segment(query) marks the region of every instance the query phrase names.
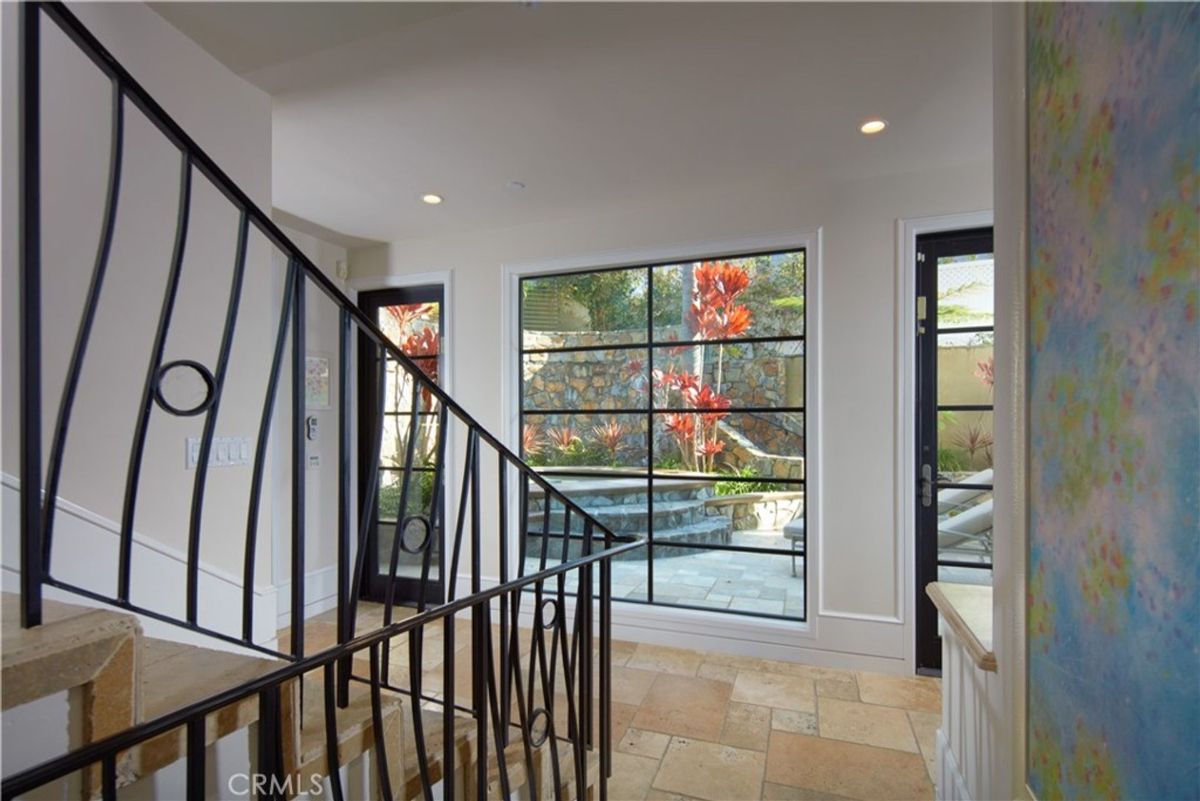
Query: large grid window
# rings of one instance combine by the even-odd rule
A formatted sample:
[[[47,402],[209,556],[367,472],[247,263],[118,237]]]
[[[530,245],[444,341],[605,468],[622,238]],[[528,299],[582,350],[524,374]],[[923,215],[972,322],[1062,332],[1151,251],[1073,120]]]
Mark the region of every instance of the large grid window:
[[[804,249],[699,261],[529,276],[520,281],[520,379],[522,456],[564,493],[615,532],[644,538],[647,546],[613,562],[614,599],[803,620],[805,616],[806,539],[805,484],[805,254]],[[524,551],[532,569],[543,558],[560,557],[564,512],[531,496]],[[549,545],[545,531],[561,539]]]

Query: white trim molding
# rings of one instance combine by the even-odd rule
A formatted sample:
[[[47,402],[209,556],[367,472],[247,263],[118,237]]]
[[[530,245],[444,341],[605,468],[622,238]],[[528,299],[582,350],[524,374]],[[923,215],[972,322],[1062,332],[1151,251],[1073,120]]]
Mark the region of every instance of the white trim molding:
[[[719,240],[699,241],[645,249],[608,251],[502,265],[502,306],[500,339],[503,344],[501,408],[503,437],[508,444],[518,441],[519,412],[517,371],[520,334],[517,329],[520,278],[528,275],[673,262],[702,256],[807,248],[806,375],[810,410],[806,420],[808,470],[806,493],[809,532],[808,619],[804,624],[680,608],[616,602],[614,606],[614,635],[634,640],[729,651],[818,664],[901,674],[912,673],[912,534],[907,534],[898,547],[906,550],[897,561],[897,615],[859,615],[826,608],[822,601],[822,474],[821,413],[823,409],[821,291],[823,256],[821,227]],[[914,241],[917,230],[939,230],[991,223],[990,211],[967,215],[900,221],[897,236],[898,293],[905,292],[906,241]],[[901,470],[903,440],[896,443],[897,475],[912,472]],[[897,417],[909,414],[901,409],[904,390],[897,389]],[[897,331],[897,343],[908,329],[903,321]],[[911,304],[904,304],[897,316],[902,321]],[[898,345],[898,360],[911,357]]]
[[[52,563],[53,574],[64,581],[101,594],[112,593],[113,587],[97,585],[96,578],[115,576],[120,535],[119,524],[59,496],[54,549],[58,556]],[[139,606],[183,620],[188,559],[185,553],[136,531],[133,540],[131,600]],[[203,562],[199,566],[200,625],[240,638],[242,619],[242,578]],[[3,472],[0,477],[3,495],[3,590],[17,592],[20,577],[18,503],[20,487],[19,478]],[[277,588],[256,586],[253,591],[254,643],[273,646],[277,635]],[[151,636],[193,643],[220,650],[237,650],[237,646],[145,616],[138,616],[146,633]],[[96,601],[48,586],[45,597],[86,606],[98,606]]]

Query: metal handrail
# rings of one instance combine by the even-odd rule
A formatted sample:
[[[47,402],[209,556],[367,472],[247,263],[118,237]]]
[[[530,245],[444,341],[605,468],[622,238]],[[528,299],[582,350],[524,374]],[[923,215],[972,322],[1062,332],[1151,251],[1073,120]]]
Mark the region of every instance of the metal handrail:
[[[488,785],[488,734],[494,739],[504,796],[511,792],[503,750],[516,729],[522,741],[531,784],[535,780],[532,751],[548,741],[556,800],[561,794],[559,740],[565,741],[575,765],[575,794],[583,797],[596,712],[599,724],[600,797],[605,799],[611,767],[611,559],[645,543],[613,533],[511,451],[430,378],[291,241],[66,7],[59,3],[23,3],[20,13],[21,160],[20,248],[21,342],[21,624],[28,627],[41,624],[43,587],[54,587],[290,662],[255,679],[4,779],[0,794],[5,800],[99,762],[104,799],[116,798],[118,754],[173,728],[186,726],[188,799],[205,796],[205,715],[259,694],[259,767],[275,776],[281,773],[282,686],[311,670],[324,670],[326,743],[333,795],[339,801],[337,708],[348,705],[352,679],[370,686],[373,726],[381,732],[383,691],[410,697],[425,799],[434,798],[421,718],[421,670],[411,671],[408,688],[389,683],[391,639],[407,634],[411,663],[420,667],[425,628],[439,620],[445,623],[443,674],[443,765],[455,763],[453,731],[460,710],[475,718],[477,787]],[[167,280],[137,414],[122,506],[115,598],[50,575],[53,527],[70,419],[108,264],[121,190],[126,101],[133,103],[180,152],[179,205]],[[99,243],[51,437],[48,464],[42,459],[41,268],[41,18],[49,19],[110,79],[112,92],[111,147],[108,183]],[[199,617],[200,540],[205,483],[246,271],[247,240],[254,229],[286,256],[287,266],[250,483],[242,583],[242,629],[239,637],[200,624]],[[339,317],[339,379],[337,558],[337,644],[314,655],[305,655],[305,454],[304,449],[305,291],[311,283],[336,305]],[[374,507],[362,509],[354,535],[351,485],[350,373],[356,331],[369,350],[381,393],[389,361],[399,365],[413,402],[382,625],[356,636],[357,610]],[[136,604],[130,597],[134,522],[146,434],[155,404],[170,415],[205,415],[188,519],[186,611],[182,618]],[[202,174],[233,206],[238,215],[236,254],[215,371],[191,359],[164,363],[165,344],[178,294],[188,239],[193,179]],[[264,466],[281,373],[291,370],[291,638],[286,651],[253,640],[253,577]],[[421,556],[421,586],[429,580],[435,529],[447,535],[453,523],[449,578],[447,599],[431,607],[421,592],[415,617],[393,622],[395,581],[400,550]],[[427,516],[408,513],[420,397],[436,398],[438,421],[432,502]],[[498,586],[485,589],[482,577],[481,446],[496,451],[500,572]],[[454,697],[454,616],[469,609],[472,623],[472,704],[462,709]],[[563,507],[563,531],[552,533],[545,515],[536,572],[526,576],[530,495],[537,490]],[[163,372],[180,364],[196,371],[206,383],[205,399],[193,409],[176,409],[161,393]],[[466,455],[455,521],[445,487],[448,430],[452,422],[466,427]],[[521,480],[518,578],[508,575],[509,471]],[[528,669],[524,673],[518,629],[522,598],[531,592],[534,606]],[[567,687],[568,731],[555,732],[555,687],[560,679]],[[389,790],[384,737],[374,739],[381,790]],[[493,665],[492,601],[498,602],[500,671]],[[423,524],[426,538],[411,550],[403,536],[413,519]],[[384,413],[381,403],[374,417],[373,463],[378,465]],[[470,564],[470,593],[455,597],[459,562]],[[574,621],[567,621],[566,576],[576,576]],[[365,650],[370,654],[370,675],[354,675],[353,656]],[[558,565],[547,565],[550,537],[563,538]],[[441,780],[446,797],[453,796],[454,773],[448,769]],[[591,656],[597,638],[601,656],[598,682]],[[572,534],[572,517],[583,523],[584,537]]]

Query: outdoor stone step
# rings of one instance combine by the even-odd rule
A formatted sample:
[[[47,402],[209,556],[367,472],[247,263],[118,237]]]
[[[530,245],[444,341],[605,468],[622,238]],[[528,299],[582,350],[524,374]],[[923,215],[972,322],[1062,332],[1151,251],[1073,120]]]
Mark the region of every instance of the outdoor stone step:
[[[703,500],[654,501],[652,511],[643,498],[642,502],[594,507],[586,510],[589,514],[615,534],[644,534],[648,529],[648,522],[652,517],[656,531],[660,529],[668,529],[699,522],[705,517],[705,505]],[[560,510],[550,510],[550,533],[561,533],[565,514]],[[545,519],[544,512],[530,513],[529,531],[540,531]],[[571,515],[571,533],[582,534],[585,524],[579,515]]]
[[[733,535],[731,521],[723,516],[707,516],[696,522],[670,528],[655,529],[654,558],[667,558],[695,553],[695,549],[670,546],[671,541],[684,541],[691,544],[704,544],[713,545],[730,544]],[[546,556],[548,561],[560,560],[562,556],[562,539],[551,537],[546,544]],[[543,545],[541,536],[533,535],[527,538],[526,545],[527,558],[539,558],[542,552]],[[644,561],[647,557],[645,549],[635,549],[614,556],[615,561]],[[570,540],[569,558],[574,558],[582,555],[582,540]]]
[[[610,478],[554,480],[553,474],[548,476],[559,490],[574,503],[587,510],[594,508],[629,503],[644,503],[649,485],[646,479]],[[653,497],[657,501],[703,500],[715,494],[714,482],[694,479],[662,479],[656,478],[653,485]],[[530,492],[530,510],[541,510],[544,506],[544,493]]]

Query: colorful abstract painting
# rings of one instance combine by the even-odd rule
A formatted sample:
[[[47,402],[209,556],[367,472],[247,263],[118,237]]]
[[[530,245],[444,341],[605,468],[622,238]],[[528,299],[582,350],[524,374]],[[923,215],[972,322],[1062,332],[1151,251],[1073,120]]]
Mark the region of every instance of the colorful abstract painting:
[[[1200,159],[1200,5],[1152,4],[1040,4],[1028,6],[1030,285],[1030,530],[1028,592],[1028,784],[1038,799],[1200,799],[1200,253],[1197,188]]]

